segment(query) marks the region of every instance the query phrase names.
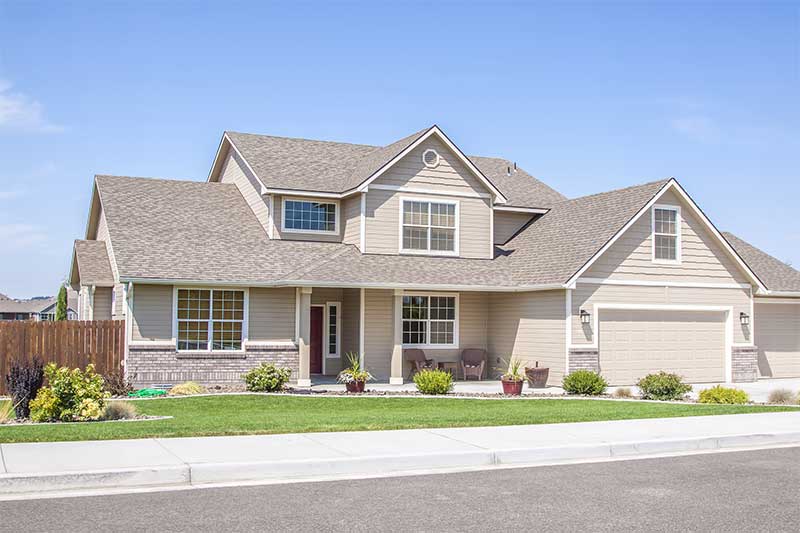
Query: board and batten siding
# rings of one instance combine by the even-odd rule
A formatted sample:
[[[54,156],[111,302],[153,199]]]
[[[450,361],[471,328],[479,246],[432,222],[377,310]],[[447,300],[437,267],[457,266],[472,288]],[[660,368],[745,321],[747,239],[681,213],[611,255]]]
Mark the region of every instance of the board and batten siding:
[[[550,368],[548,384],[560,384],[565,372],[566,350],[566,296],[563,290],[521,293],[491,293],[488,298],[489,306],[488,338],[489,364],[490,370],[500,366],[498,359],[507,361],[512,357],[522,360],[525,367],[533,367],[537,360],[540,367]],[[488,374],[494,376],[497,370]]]
[[[292,287],[284,288],[250,288],[249,293],[248,340],[262,342],[266,341],[287,342],[293,341],[295,334],[296,289]]]
[[[361,231],[360,218],[361,194],[357,194],[341,200],[341,217],[340,221],[342,224],[342,242],[346,244],[352,244],[360,247],[360,235]]]
[[[406,196],[434,201],[444,199],[458,202],[459,220],[459,257],[488,259],[490,251],[489,238],[492,212],[489,199],[479,198],[446,197],[372,189],[367,193],[366,204],[366,253],[399,255],[400,251],[400,197]]]
[[[735,262],[722,247],[700,219],[692,212],[691,208],[675,195],[672,191],[667,191],[656,203],[662,205],[680,206],[681,229],[680,233],[681,249],[681,262],[677,264],[654,263],[652,248],[652,209],[642,215],[585,273],[584,277],[597,278],[675,281],[690,281],[706,283],[748,283],[748,279]]]
[[[132,302],[132,340],[172,342],[173,299],[173,285],[145,285],[135,284]]]
[[[232,183],[236,185],[245,200],[266,232],[269,233],[269,208],[268,199],[261,195],[261,187],[258,181],[249,170],[235,151],[230,149],[220,172],[219,182],[224,183]]]
[[[494,221],[494,244],[499,245],[503,245],[535,216],[527,213],[521,213],[498,211],[493,211]]]
[[[338,234],[310,233],[306,233],[291,231],[282,231],[283,202],[284,196],[274,195],[273,199],[274,213],[274,238],[279,239],[306,241],[329,242],[341,242],[343,232],[342,213],[338,212],[339,219]],[[337,204],[337,211],[342,209],[342,201],[324,199],[298,196],[287,197],[288,198],[305,201],[326,203],[331,202]]]
[[[594,320],[593,316],[590,324],[581,324],[579,313],[582,308],[594,314],[593,304],[638,304],[644,307],[649,305],[729,306],[733,308],[733,317],[734,343],[752,343],[749,326],[742,326],[738,318],[740,312],[751,313],[750,289],[733,289],[641,286],[603,285],[579,281],[572,297],[572,341],[574,345],[595,343]]]

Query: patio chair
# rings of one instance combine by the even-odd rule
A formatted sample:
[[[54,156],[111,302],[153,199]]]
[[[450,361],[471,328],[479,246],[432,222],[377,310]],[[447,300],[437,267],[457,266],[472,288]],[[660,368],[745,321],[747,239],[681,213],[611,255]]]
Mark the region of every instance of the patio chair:
[[[481,380],[483,377],[487,356],[486,350],[480,349],[464,349],[461,354],[461,364],[462,374],[465,381],[469,379],[470,376],[474,376],[477,380]]]
[[[428,359],[424,351],[420,349],[404,349],[404,358],[411,363],[411,371],[409,375],[410,380],[414,373],[422,370],[429,369],[431,370],[436,368],[435,360],[431,359]]]

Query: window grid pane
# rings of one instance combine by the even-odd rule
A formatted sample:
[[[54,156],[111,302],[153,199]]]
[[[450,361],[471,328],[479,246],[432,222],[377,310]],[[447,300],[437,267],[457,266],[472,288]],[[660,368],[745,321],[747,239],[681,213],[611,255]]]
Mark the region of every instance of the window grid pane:
[[[677,261],[678,231],[678,219],[676,210],[655,208],[654,211],[654,259],[660,260]]]
[[[284,224],[287,229],[318,231],[335,232],[336,228],[336,204],[332,203],[313,202],[309,201],[286,200],[284,204]]]
[[[328,344],[329,342],[328,353],[331,354],[338,354],[337,345],[338,323],[337,310],[337,306],[329,306],[329,323]]]
[[[404,296],[402,313],[403,339],[403,344],[410,345],[452,345],[454,341],[456,310],[456,297],[444,296]]]
[[[416,201],[403,201],[403,239],[402,248],[406,250],[418,250],[455,252],[456,207],[454,204]]]
[[[244,290],[178,289],[178,333],[177,346],[179,350],[218,350],[242,350],[244,308]],[[211,330],[211,339],[209,339],[209,330]]]

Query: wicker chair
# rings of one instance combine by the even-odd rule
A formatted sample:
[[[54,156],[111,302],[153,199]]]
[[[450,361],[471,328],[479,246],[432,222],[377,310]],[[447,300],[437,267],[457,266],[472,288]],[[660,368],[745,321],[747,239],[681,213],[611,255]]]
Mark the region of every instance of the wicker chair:
[[[464,349],[461,354],[461,367],[464,380],[468,380],[469,376],[473,376],[478,380],[482,380],[485,367],[487,356],[486,350],[480,349]]]
[[[410,380],[415,372],[427,369],[436,369],[436,364],[434,359],[428,359],[424,351],[420,349],[406,349],[404,352],[404,358],[411,363],[411,371],[409,375]]]

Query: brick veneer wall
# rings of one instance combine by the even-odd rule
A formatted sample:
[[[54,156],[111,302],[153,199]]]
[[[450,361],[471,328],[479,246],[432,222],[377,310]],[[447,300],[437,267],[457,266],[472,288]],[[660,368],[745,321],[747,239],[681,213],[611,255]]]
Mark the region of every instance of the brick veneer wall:
[[[599,352],[597,348],[569,348],[569,364],[568,373],[571,373],[577,370],[584,369],[599,372]]]
[[[732,349],[732,370],[734,382],[752,382],[757,380],[757,370],[758,348],[754,346],[752,347],[740,347],[734,346]]]
[[[171,385],[188,381],[194,381],[205,385],[243,383],[242,374],[264,362],[269,362],[292,369],[292,381],[296,381],[299,363],[299,351],[295,345],[280,345],[266,345],[248,346],[243,353],[222,354],[197,352],[193,353],[179,353],[173,345],[130,346],[125,365],[127,377],[137,386]]]

